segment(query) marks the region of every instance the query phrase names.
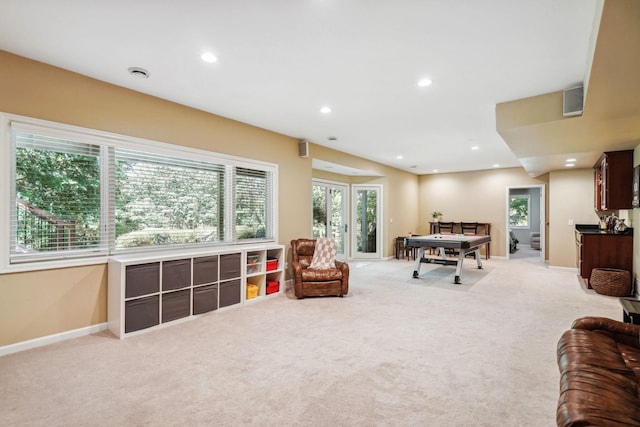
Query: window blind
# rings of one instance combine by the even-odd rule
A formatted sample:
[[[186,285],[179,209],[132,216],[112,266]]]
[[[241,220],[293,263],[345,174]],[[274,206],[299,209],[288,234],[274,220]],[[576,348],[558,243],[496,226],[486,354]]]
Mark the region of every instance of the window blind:
[[[98,254],[106,252],[107,240],[101,231],[100,147],[96,145],[29,132],[13,131],[15,164],[14,187],[12,193],[14,211],[11,221],[11,257],[14,262],[26,261],[45,256],[49,258],[62,258],[76,256],[86,256],[88,252]]]
[[[172,157],[120,148],[115,148],[114,188],[115,192],[115,249],[145,246],[176,245],[221,241],[224,236],[224,189],[225,169],[224,165],[188,159]]]
[[[234,240],[266,238],[273,238],[271,224],[269,215],[270,209],[269,201],[271,200],[271,173],[266,171],[237,167],[235,169],[235,206],[236,218],[234,232]]]

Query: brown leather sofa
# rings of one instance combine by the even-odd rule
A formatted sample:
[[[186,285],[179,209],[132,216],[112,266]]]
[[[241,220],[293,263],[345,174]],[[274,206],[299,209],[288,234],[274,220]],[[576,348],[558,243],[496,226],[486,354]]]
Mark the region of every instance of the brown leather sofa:
[[[639,396],[640,378],[640,325],[629,324],[602,317],[586,317],[575,320],[571,328],[561,336],[557,348],[557,359],[560,372],[560,392],[556,416],[557,426],[640,426],[640,400]]]
[[[315,249],[315,240],[311,239],[298,239],[291,241],[292,253],[292,264],[294,279],[294,290],[296,298],[303,298],[309,296],[342,296],[347,294],[349,289],[349,267],[347,263],[336,260],[335,262],[336,268],[324,270],[309,269]]]

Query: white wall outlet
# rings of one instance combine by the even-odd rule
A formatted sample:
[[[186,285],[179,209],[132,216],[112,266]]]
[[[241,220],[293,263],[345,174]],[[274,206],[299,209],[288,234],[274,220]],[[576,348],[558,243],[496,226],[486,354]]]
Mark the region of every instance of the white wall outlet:
[[[569,219],[568,221],[568,225],[571,226],[575,225],[574,224],[574,223],[573,219]]]

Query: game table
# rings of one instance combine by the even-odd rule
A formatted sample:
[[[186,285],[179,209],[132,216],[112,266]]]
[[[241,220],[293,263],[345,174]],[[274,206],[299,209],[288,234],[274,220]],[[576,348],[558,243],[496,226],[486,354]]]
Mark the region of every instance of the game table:
[[[473,253],[479,270],[483,268],[480,253],[480,247],[489,243],[492,238],[488,235],[443,234],[432,234],[423,236],[411,236],[406,238],[405,242],[405,246],[418,248],[419,252],[417,258],[416,267],[413,273],[413,278],[419,278],[420,267],[422,263],[430,263],[446,265],[456,265],[455,284],[460,284],[460,279],[463,262],[467,254]],[[425,257],[425,248],[435,248],[439,249],[440,257]],[[454,249],[458,251],[458,259],[446,257],[445,249]]]

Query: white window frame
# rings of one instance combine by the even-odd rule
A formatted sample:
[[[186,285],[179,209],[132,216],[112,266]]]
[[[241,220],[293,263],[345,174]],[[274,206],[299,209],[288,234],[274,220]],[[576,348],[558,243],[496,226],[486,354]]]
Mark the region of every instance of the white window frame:
[[[259,240],[263,242],[278,241],[278,164],[222,154],[209,151],[155,141],[70,125],[6,113],[0,113],[0,201],[0,274],[5,273],[40,270],[88,265],[103,264],[109,260],[109,254],[97,256],[50,260],[40,260],[32,262],[11,263],[11,226],[12,210],[16,207],[10,203],[12,190],[15,186],[14,151],[11,136],[11,122],[17,122],[22,127],[32,127],[41,131],[45,128],[49,136],[81,134],[84,141],[97,143],[102,146],[119,147],[156,154],[224,164],[229,168],[234,166],[268,171],[272,178],[271,197],[268,204],[270,210],[267,218],[273,237]],[[231,215],[232,209],[226,209],[225,214],[225,241],[217,243],[211,246],[255,244],[255,239],[244,242],[231,241],[235,220]],[[109,218],[102,225],[102,232],[112,234],[113,219],[108,216],[108,191],[102,191],[102,200],[103,218]],[[168,249],[161,247],[136,248],[138,252],[143,252]],[[102,168],[101,185],[106,186],[106,168]],[[232,195],[225,191],[226,203],[232,201]]]

